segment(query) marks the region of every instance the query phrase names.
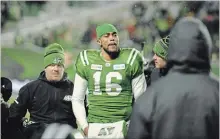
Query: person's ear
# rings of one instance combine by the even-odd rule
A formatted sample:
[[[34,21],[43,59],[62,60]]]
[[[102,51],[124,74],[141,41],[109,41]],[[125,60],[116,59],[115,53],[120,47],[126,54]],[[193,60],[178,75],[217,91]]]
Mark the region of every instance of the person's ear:
[[[99,39],[98,38],[97,42],[101,47],[101,40]]]

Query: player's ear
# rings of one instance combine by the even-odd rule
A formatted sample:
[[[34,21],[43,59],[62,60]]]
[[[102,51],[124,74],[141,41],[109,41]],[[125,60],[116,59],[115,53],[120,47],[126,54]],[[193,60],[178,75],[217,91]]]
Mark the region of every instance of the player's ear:
[[[99,39],[98,38],[97,42],[100,46],[101,44],[101,40]]]

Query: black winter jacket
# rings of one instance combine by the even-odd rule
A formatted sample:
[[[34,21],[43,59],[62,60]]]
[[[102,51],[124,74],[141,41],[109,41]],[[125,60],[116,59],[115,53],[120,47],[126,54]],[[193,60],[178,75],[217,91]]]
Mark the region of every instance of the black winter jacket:
[[[194,19],[183,19],[176,24],[171,33],[170,44],[168,51],[168,64],[170,64],[170,69],[167,75],[154,83],[147,90],[137,101],[134,106],[131,118],[127,139],[219,139],[219,82],[213,79],[209,76],[210,66],[210,37],[207,33],[207,31],[201,23]]]
[[[9,121],[16,125],[17,124],[18,124],[25,115],[27,110],[29,111],[30,115],[30,121],[34,121],[34,122],[47,124],[54,123],[54,122],[59,123],[68,124],[75,128],[77,128],[76,120],[72,110],[71,95],[72,97],[73,87],[73,83],[65,77],[67,77],[65,72],[63,79],[61,81],[57,82],[48,82],[45,76],[45,72],[43,71],[40,75],[38,79],[27,84],[20,89],[18,97],[15,101],[11,106],[10,109]]]

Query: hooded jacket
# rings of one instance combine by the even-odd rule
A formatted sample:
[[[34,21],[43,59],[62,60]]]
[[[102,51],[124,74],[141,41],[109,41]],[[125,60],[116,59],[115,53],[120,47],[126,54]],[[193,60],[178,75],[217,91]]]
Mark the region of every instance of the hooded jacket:
[[[127,139],[219,139],[219,82],[209,77],[210,64],[211,39],[206,27],[198,20],[194,18],[182,18],[174,27],[171,33],[170,44],[168,51],[168,57],[169,71],[166,76],[155,82],[143,95],[135,104],[132,114]]]
[[[73,90],[73,84],[69,79],[68,81],[67,76],[65,72],[63,79],[62,77],[61,81],[55,82],[51,82],[47,80],[45,76],[45,72],[43,70],[38,78],[38,79],[27,84],[20,89],[18,97],[12,105],[11,104],[10,110],[9,121],[15,124],[15,125],[18,124],[25,115],[27,110],[29,111],[30,115],[30,121],[47,124],[54,123],[54,122],[59,123],[68,124],[75,128],[77,128],[75,117],[72,110],[71,98]]]

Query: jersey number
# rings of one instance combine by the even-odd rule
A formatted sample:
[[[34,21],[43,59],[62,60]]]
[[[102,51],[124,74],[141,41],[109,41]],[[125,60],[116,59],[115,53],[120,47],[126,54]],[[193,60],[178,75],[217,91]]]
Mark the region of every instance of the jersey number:
[[[119,84],[115,83],[111,83],[112,78],[116,78],[118,80],[122,80],[122,75],[118,72],[109,72],[106,76],[105,84],[106,84],[105,90],[107,94],[111,96],[115,96],[119,95],[122,89],[122,88]],[[93,94],[96,95],[102,95],[102,93],[100,89],[100,81],[101,73],[102,72],[98,71],[94,73],[93,77],[95,82],[94,83],[94,90]],[[117,90],[114,92],[112,92],[112,88],[114,88]]]

